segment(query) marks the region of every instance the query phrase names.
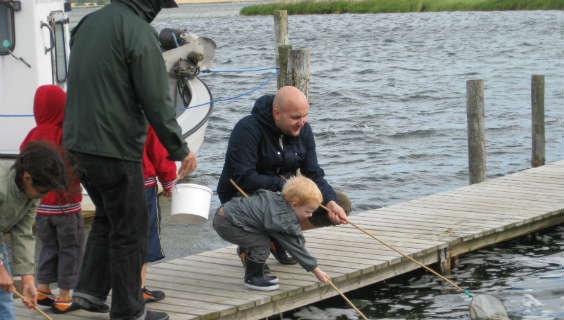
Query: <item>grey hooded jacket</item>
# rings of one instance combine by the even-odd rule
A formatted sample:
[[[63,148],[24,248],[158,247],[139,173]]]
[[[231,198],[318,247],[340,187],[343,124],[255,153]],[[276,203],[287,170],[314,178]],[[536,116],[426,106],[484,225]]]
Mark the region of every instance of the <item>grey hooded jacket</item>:
[[[305,249],[305,239],[300,224],[296,215],[291,207],[281,194],[267,190],[261,189],[248,198],[236,197],[224,204],[223,208],[228,220],[235,225],[249,232],[258,233],[264,233],[277,240],[292,256],[296,258],[301,266],[307,271],[311,271],[317,267],[317,260]]]

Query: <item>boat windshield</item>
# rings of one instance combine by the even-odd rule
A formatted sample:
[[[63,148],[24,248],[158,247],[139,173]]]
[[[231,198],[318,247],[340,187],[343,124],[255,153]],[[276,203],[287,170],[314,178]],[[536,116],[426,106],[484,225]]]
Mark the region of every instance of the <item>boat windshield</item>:
[[[14,9],[10,3],[0,0],[0,55],[6,55],[13,51],[15,46],[14,16]]]

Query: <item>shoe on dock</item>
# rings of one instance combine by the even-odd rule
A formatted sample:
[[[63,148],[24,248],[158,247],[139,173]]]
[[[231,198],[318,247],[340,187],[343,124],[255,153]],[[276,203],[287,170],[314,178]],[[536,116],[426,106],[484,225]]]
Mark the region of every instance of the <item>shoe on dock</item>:
[[[72,306],[70,309],[74,310],[81,309],[88,310],[86,311],[100,313],[105,313],[109,312],[109,307],[107,304],[101,303],[95,303],[81,297],[74,296],[72,299]],[[68,310],[64,312],[67,312],[72,310]]]
[[[168,320],[169,318],[168,314],[164,312],[160,312],[148,310],[146,310],[146,313],[145,320]]]
[[[73,305],[72,299],[70,296],[65,299],[60,298],[60,297],[56,299],[52,305],[52,309],[55,314],[61,314],[72,311],[77,310],[81,308],[79,305],[75,304]]]
[[[162,300],[165,298],[165,294],[163,291],[155,290],[149,290],[145,288],[142,288],[142,293],[145,303],[154,302]]]
[[[46,306],[50,306],[54,303],[56,298],[49,289],[46,290],[37,288],[37,301],[39,305]]]
[[[279,289],[279,284],[271,281],[278,281],[278,277],[269,276],[265,276],[264,271],[264,263],[259,263],[248,260],[245,270],[244,282],[245,286],[251,289],[262,291],[271,291]]]

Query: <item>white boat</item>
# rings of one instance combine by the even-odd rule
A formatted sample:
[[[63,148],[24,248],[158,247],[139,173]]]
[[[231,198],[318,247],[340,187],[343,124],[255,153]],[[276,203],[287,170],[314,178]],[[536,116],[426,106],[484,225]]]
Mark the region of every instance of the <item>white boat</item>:
[[[33,115],[33,100],[36,89],[41,85],[50,84],[58,85],[66,91],[67,71],[69,52],[69,25],[68,12],[71,7],[65,0],[33,1],[0,0],[0,102],[0,158],[13,159],[18,152],[21,143],[29,131],[36,125]],[[173,70],[182,57],[184,65],[193,63],[190,74],[178,79],[170,72],[170,93],[177,109],[177,118],[182,130],[183,136],[192,150],[197,153],[203,142],[208,119],[213,109],[212,95],[205,83],[198,78],[197,72],[208,68],[215,53],[215,44],[212,40],[185,33],[179,37],[181,46],[163,53],[168,70]]]

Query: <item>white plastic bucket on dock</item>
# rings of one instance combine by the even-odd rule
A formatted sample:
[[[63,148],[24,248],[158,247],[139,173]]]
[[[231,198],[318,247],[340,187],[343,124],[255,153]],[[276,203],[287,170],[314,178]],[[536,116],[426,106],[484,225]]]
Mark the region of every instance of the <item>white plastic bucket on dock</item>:
[[[209,213],[212,194],[212,190],[205,186],[194,184],[184,183],[186,184],[178,184],[173,188],[171,210],[171,220],[174,222],[188,224],[199,224],[208,220]]]

